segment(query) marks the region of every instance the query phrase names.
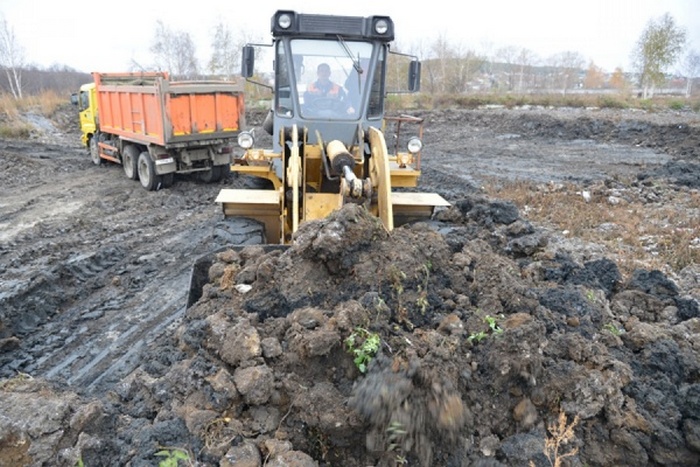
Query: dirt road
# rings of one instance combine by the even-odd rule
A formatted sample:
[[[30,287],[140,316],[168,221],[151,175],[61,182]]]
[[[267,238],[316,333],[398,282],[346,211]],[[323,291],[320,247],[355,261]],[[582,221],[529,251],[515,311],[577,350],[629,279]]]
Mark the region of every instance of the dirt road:
[[[178,354],[171,343],[183,322],[191,266],[198,256],[217,247],[212,238],[212,229],[221,216],[214,199],[221,188],[239,183],[229,179],[213,186],[179,177],[172,188],[149,193],[123,175],[121,167],[111,165],[93,166],[68,116],[54,121],[36,120],[37,132],[30,141],[0,140],[0,158],[3,162],[0,190],[0,378],[12,379],[24,374],[54,382],[84,398],[100,398],[115,391],[124,398],[124,381],[148,365],[155,352],[163,357],[161,373]],[[674,163],[696,163],[700,157],[700,123],[696,114],[650,114],[627,111],[517,109],[490,109],[474,111],[428,112],[421,191],[437,191],[453,203],[480,192],[480,186],[498,179],[525,179],[544,183],[570,181],[584,186],[605,179],[634,178],[641,173],[668,174]],[[101,448],[107,454],[126,460],[133,445],[123,439],[119,447]],[[147,465],[149,452],[140,450],[134,465]],[[453,290],[440,299],[459,303],[460,290]],[[138,413],[135,403],[131,417],[153,421],[154,414]],[[482,453],[488,452],[489,433],[483,433]],[[552,310],[567,296],[550,297]],[[693,187],[693,173],[685,173],[687,185]],[[438,323],[426,319],[425,326],[435,327]],[[269,306],[270,301],[261,301],[258,306]],[[683,459],[693,459],[692,449]],[[430,457],[430,449],[419,454]]]

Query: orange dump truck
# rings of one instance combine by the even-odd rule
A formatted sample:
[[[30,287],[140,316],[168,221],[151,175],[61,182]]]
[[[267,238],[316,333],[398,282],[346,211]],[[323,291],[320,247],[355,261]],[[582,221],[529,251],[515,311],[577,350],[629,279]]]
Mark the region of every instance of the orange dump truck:
[[[106,160],[122,165],[127,178],[140,181],[143,187],[149,191],[170,186],[174,182],[174,173],[195,174],[204,182],[217,182],[229,172],[232,159],[232,147],[244,122],[244,103],[242,86],[234,81],[171,81],[166,72],[136,73],[95,73],[93,75],[94,82],[82,86],[72,100],[79,108],[83,144],[88,148],[93,162],[98,165]]]

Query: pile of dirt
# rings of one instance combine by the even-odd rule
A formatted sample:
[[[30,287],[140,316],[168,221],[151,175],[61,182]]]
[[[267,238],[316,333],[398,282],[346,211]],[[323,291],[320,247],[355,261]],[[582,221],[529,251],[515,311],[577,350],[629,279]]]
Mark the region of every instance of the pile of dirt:
[[[152,465],[248,466],[367,465],[496,466],[549,465],[555,439],[570,465],[697,465],[700,460],[700,311],[700,269],[694,264],[672,274],[645,268],[622,275],[615,261],[623,254],[530,224],[511,202],[483,197],[482,185],[508,179],[533,181],[552,188],[571,182],[573,191],[587,191],[595,200],[644,200],[635,210],[668,205],[669,226],[676,212],[697,210],[699,127],[698,115],[586,109],[460,109],[428,112],[420,191],[438,192],[453,204],[433,222],[402,227],[389,234],[359,206],[347,206],[327,219],[303,225],[293,246],[283,249],[259,246],[223,249],[208,270],[200,299],[185,310],[189,270],[197,256],[210,250],[221,210],[213,202],[220,187],[238,187],[242,180],[232,178],[211,186],[180,176],[172,188],[147,194],[116,165],[94,166],[79,141],[74,108],[67,106],[49,119],[27,117],[36,130],[28,140],[0,140],[0,156],[7,164],[0,176],[0,274],[0,466]],[[247,119],[261,125],[263,114]]]
[[[473,195],[458,200],[434,222],[401,227],[389,234],[362,206],[348,205],[327,219],[302,224],[293,245],[285,250],[251,246],[219,252],[199,301],[188,310],[174,333],[151,345],[142,365],[101,400],[87,399],[37,380],[12,381],[0,401],[0,464],[67,465],[152,465],[181,455],[200,465],[238,466],[389,465],[549,465],[547,445],[560,421],[574,428],[570,436],[561,430],[559,456],[566,454],[571,465],[698,465],[700,454],[700,308],[660,271],[640,270],[624,282],[614,262],[604,258],[582,263],[551,246],[548,235],[526,222],[512,203]],[[38,417],[20,421],[11,415],[30,402]]]

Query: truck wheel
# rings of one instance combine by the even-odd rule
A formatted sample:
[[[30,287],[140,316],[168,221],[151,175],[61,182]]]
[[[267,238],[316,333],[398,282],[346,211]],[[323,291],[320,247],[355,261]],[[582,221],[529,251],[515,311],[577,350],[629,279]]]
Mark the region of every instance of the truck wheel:
[[[89,150],[91,159],[94,164],[99,166],[103,162],[99,155],[98,142],[96,136],[92,136],[89,141]]]
[[[142,186],[149,191],[153,191],[157,189],[160,184],[160,177],[158,177],[155,171],[155,165],[148,152],[145,151],[140,153],[138,160],[138,176]]]
[[[131,144],[124,147],[122,154],[122,163],[124,171],[127,177],[132,180],[136,180],[139,178],[138,169],[138,165],[139,151],[135,145],[131,145]]]
[[[199,172],[199,180],[205,183],[214,183],[218,182],[224,178],[227,174],[230,169],[230,165],[227,164],[223,165],[219,165],[211,167],[208,171]]]
[[[170,188],[174,183],[175,175],[174,171],[170,173],[166,174],[160,176],[163,189],[164,188]]]
[[[218,222],[214,227],[213,232],[213,239],[216,244],[222,245],[257,245],[266,243],[266,238],[264,224],[249,218],[241,217],[230,217]]]

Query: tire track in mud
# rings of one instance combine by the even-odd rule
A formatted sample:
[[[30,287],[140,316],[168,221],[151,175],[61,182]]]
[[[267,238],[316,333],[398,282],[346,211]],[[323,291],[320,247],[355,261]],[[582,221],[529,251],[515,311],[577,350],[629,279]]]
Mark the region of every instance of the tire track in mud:
[[[16,162],[5,176],[12,180],[12,170],[23,171],[23,161],[39,168],[31,186],[27,184],[21,189],[11,183],[0,206],[0,222],[5,222],[0,257],[0,378],[17,376],[18,372],[65,383],[81,393],[104,392],[143,363],[143,350],[160,339],[184,315],[191,270],[196,258],[210,249],[213,226],[219,219],[218,208],[213,200],[221,187],[181,179],[169,190],[145,192],[139,183],[126,179],[120,166],[93,166],[82,152],[66,150],[66,156],[49,157],[37,148],[41,143],[0,145],[0,156],[6,154]]]
[[[191,268],[198,254],[189,255],[180,249],[188,249],[195,244],[205,245],[207,229],[186,230],[164,240],[151,233],[154,243],[166,245],[166,250],[154,253],[134,248],[107,247],[93,254],[83,253],[66,264],[56,267],[50,276],[61,280],[46,280],[17,297],[18,301],[26,305],[32,295],[40,295],[44,301],[58,306],[62,310],[51,316],[45,316],[43,324],[41,314],[31,313],[36,321],[23,324],[28,337],[22,340],[16,351],[4,356],[0,372],[5,377],[17,371],[64,382],[81,392],[89,392],[117,382],[142,363],[140,351],[150,343],[158,340],[168,328],[176,323],[184,313]],[[73,302],[68,306],[61,306],[67,299],[61,296],[61,290],[73,290]]]

